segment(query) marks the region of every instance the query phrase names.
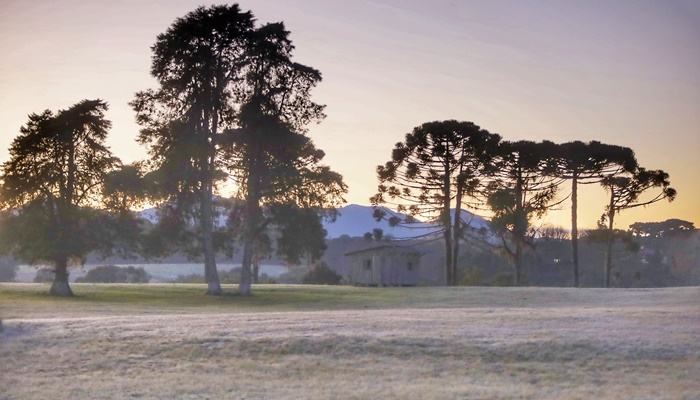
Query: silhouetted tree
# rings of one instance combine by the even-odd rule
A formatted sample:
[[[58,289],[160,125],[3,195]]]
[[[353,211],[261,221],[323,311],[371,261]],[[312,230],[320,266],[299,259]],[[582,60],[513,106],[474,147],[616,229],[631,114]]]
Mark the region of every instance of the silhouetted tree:
[[[648,276],[643,278],[654,278],[651,282],[647,279],[643,279],[653,285],[698,285],[700,275],[700,232],[692,222],[678,219],[670,219],[660,222],[638,222],[630,225],[630,231],[644,247],[641,263],[646,267]]]
[[[216,189],[216,183],[224,178],[221,168],[221,134],[224,129],[234,127],[242,66],[246,62],[248,41],[253,29],[254,19],[250,12],[241,12],[238,4],[228,6],[199,7],[182,18],[178,18],[166,32],[158,36],[156,44],[152,47],[153,55],[151,73],[160,85],[159,89],[139,92],[131,105],[137,113],[137,121],[143,128],[138,139],[141,144],[148,146],[151,159],[148,164],[157,174],[156,180],[171,214],[186,219],[186,214],[194,218],[200,229],[199,238],[204,259],[205,278],[208,286],[207,294],[218,295],[222,293],[215,261],[213,197]]]
[[[323,254],[326,248],[325,240],[326,233],[321,220],[322,216],[328,212],[321,209],[321,216],[316,208],[301,208],[294,204],[277,204],[264,204],[262,208],[265,227],[256,238],[252,253],[252,283],[258,283],[259,265],[260,260],[275,253],[278,258],[289,264],[298,264],[303,260],[314,261],[319,259]],[[246,205],[242,202],[237,202],[232,209],[228,222],[230,235],[238,241],[247,229],[245,222],[245,213]]]
[[[145,205],[150,193],[155,189],[149,187],[149,183],[145,178],[142,163],[136,163],[122,165],[106,174],[104,179],[103,200],[105,205],[110,209],[116,211],[127,211]]]
[[[559,144],[556,152],[551,159],[554,163],[554,168],[551,172],[571,182],[571,233],[573,276],[573,287],[579,287],[578,222],[578,184],[584,184],[599,183],[604,176],[620,173],[624,171],[633,171],[637,164],[633,151],[625,147],[604,144],[596,141],[586,143],[578,141]]]
[[[601,247],[604,260],[610,263],[610,270],[606,274],[607,276],[606,285],[611,285],[612,270],[614,269],[612,265],[613,255],[616,255],[616,261],[619,265],[625,260],[629,258],[629,254],[635,253],[640,250],[640,243],[631,232],[618,229],[611,230],[603,224],[599,223],[597,229],[588,229],[583,236],[588,243]],[[618,281],[622,278],[622,271],[618,270],[615,275]]]
[[[398,142],[392,152],[391,160],[377,168],[379,182],[377,194],[370,199],[375,209],[375,219],[386,218],[387,212],[385,206],[390,206],[400,213],[408,213],[411,218],[420,217],[435,219],[434,215],[438,214],[437,220],[440,224],[442,236],[445,244],[445,280],[448,285],[456,285],[456,271],[458,263],[459,239],[462,233],[461,211],[481,187],[484,168],[490,161],[500,139],[499,135],[490,133],[471,122],[462,122],[451,120],[426,123],[416,128],[406,136],[405,142]],[[390,224],[395,225],[412,221],[401,221],[394,215],[388,219]],[[451,214],[451,208],[455,209],[454,220]]]
[[[494,215],[490,223],[491,229],[501,236],[504,248],[514,262],[514,286],[521,285],[523,247],[525,246],[531,218],[535,216],[540,217],[558,203],[553,202],[556,195],[560,178],[552,177],[547,168],[550,166],[549,161],[556,151],[556,145],[550,142],[537,143],[529,141],[520,141],[516,142],[501,142],[498,159],[493,165],[493,180],[490,184],[487,203]],[[512,237],[514,249],[510,248],[506,240],[507,234]]]
[[[132,105],[138,114],[138,121],[144,127],[139,141],[150,146],[151,164],[167,197],[167,206],[173,216],[182,215],[179,225],[185,225],[189,210],[198,210],[192,216],[199,228],[209,294],[221,294],[215,262],[214,196],[217,183],[230,178],[239,189],[239,195],[246,203],[242,275],[239,289],[242,294],[250,294],[251,270],[255,241],[268,223],[263,216],[261,205],[266,202],[291,202],[301,207],[324,207],[333,205],[346,190],[341,177],[320,164],[323,155],[304,134],[304,126],[323,118],[323,106],[310,101],[310,90],[321,80],[319,71],[291,61],[292,44],[282,23],[269,24],[256,28],[251,12],[242,13],[237,5],[201,7],[174,22],[165,34],[159,35],[154,51],[152,74],[160,83],[160,90],[139,92]]]
[[[239,188],[239,197],[244,199],[246,205],[244,221],[245,227],[243,238],[243,259],[239,292],[245,296],[251,293],[251,268],[256,239],[274,219],[267,218],[263,211],[263,205],[269,205],[273,211],[276,207],[283,206],[290,210],[295,208],[315,210],[315,213],[305,213],[306,217],[318,219],[323,215],[322,210],[332,211],[345,201],[341,198],[347,189],[340,175],[320,163],[326,154],[314,146],[313,142],[305,134],[307,124],[324,119],[323,106],[311,101],[310,92],[322,78],[320,72],[312,68],[292,61],[292,51],[294,47],[282,22],[262,26],[254,31],[248,43],[243,77],[238,86],[238,94],[242,105],[238,117],[238,128],[228,131],[227,142],[228,146],[227,167],[234,181]]]
[[[559,226],[549,225],[551,224],[545,224],[538,228],[536,231],[537,236],[545,240],[555,240],[562,241],[571,239],[571,233],[563,227]]]
[[[669,219],[662,222],[637,222],[630,225],[630,231],[635,235],[640,237],[659,238],[666,238],[681,234],[686,234],[697,230],[692,222],[678,219]]]
[[[40,114],[30,114],[28,123],[20,129],[20,134],[12,143],[10,149],[10,160],[2,165],[2,184],[0,195],[3,209],[12,211],[3,213],[1,224],[1,240],[4,250],[29,263],[53,262],[55,276],[49,294],[60,296],[72,296],[72,291],[69,285],[67,268],[70,261],[81,261],[88,252],[111,246],[109,228],[113,226],[110,216],[95,209],[100,206],[101,192],[106,174],[113,170],[120,164],[104,144],[111,124],[104,116],[108,104],[100,100],[84,100],[67,109],[54,113],[48,110]]]
[[[661,170],[649,170],[642,168],[638,168],[632,173],[625,173],[609,175],[600,182],[610,195],[609,203],[599,223],[600,228],[607,229],[608,234],[605,264],[605,288],[610,287],[610,277],[612,257],[612,248],[614,240],[614,216],[623,210],[648,205],[664,199],[674,201],[676,194],[676,190],[670,187],[669,175]],[[647,200],[639,201],[639,197],[646,191],[653,188],[659,188],[659,193]]]

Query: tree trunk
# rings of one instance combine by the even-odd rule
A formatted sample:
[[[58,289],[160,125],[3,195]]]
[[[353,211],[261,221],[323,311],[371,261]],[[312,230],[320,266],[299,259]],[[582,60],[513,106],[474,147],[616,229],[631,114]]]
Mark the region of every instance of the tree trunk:
[[[610,288],[611,282],[611,268],[613,240],[612,237],[612,231],[610,231],[610,237],[607,244],[606,248],[605,271],[605,278],[604,282],[605,288]]]
[[[219,295],[223,294],[216,265],[215,252],[212,232],[213,224],[212,207],[213,209],[212,198],[213,194],[211,190],[211,185],[207,185],[207,189],[203,191],[201,199],[201,206],[200,215],[202,231],[202,242],[204,250],[204,266],[205,278],[207,285],[206,295]]]
[[[69,275],[67,269],[67,257],[57,257],[55,260],[55,270],[54,268],[55,277],[49,292],[51,296],[55,296],[70,297],[74,295],[70,287],[68,279]]]
[[[572,219],[571,238],[572,250],[573,278],[573,287],[579,287],[579,266],[578,243],[577,213],[577,187],[578,175],[575,171],[572,178],[572,193],[571,195],[572,209],[571,213]]]
[[[207,153],[205,169],[205,178],[202,183],[205,189],[203,192],[201,215],[202,223],[202,239],[204,250],[205,279],[207,283],[207,295],[214,295],[218,296],[223,294],[216,264],[216,254],[213,242],[213,228],[214,224],[213,217],[213,172],[215,167],[216,153],[217,149],[215,140],[218,134],[218,114],[220,90],[219,86],[221,83],[217,75],[216,84],[216,92],[213,97],[213,103],[211,108],[205,108],[203,118],[204,128],[207,138]],[[202,104],[209,104],[205,100]],[[209,127],[210,118],[212,123]]]
[[[514,286],[520,286],[522,282],[521,276],[522,258],[522,247],[527,231],[527,217],[524,210],[523,179],[520,171],[518,171],[518,177],[516,182],[515,193],[516,200],[515,209],[515,220],[513,230],[515,238],[515,260],[514,265],[515,269],[514,274]]]
[[[259,282],[259,257],[255,254],[252,259],[252,283],[254,284],[258,284]]]
[[[261,157],[257,143],[253,141],[247,164],[248,174],[246,205],[244,248],[239,287],[239,293],[244,296],[248,296],[252,294],[252,261],[255,248],[255,242],[260,224],[260,216],[261,212],[260,201],[261,197],[259,165],[258,161]]]
[[[253,241],[246,239],[244,243],[243,256],[241,272],[241,277],[239,285],[239,293],[244,296],[250,296],[252,292],[251,266],[252,260]]]
[[[445,249],[445,284],[450,287],[453,283],[453,277],[452,273],[453,263],[453,253],[452,230],[451,231],[452,223],[450,214],[451,196],[451,183],[450,165],[449,160],[445,160],[445,173],[443,179],[443,187],[442,191],[443,201],[443,208],[440,216],[444,231]]]
[[[454,219],[454,226],[453,235],[454,239],[453,246],[452,273],[452,285],[457,285],[457,270],[459,262],[459,247],[462,229],[461,212],[462,191],[461,182],[457,188],[456,201],[456,207]]]
[[[445,262],[445,284],[448,286],[452,285],[453,280],[452,273],[452,268],[453,246],[452,241],[450,224],[448,223],[445,229],[444,237],[445,241],[445,253],[446,257]]]
[[[244,296],[248,296],[252,294],[253,262],[255,247],[255,242],[260,224],[260,213],[259,196],[249,194],[247,201],[246,232],[244,240],[243,257],[241,271],[241,277],[239,285],[239,293]]]
[[[605,267],[605,279],[604,283],[606,288],[610,288],[611,280],[612,258],[612,253],[614,241],[614,233],[613,229],[614,225],[614,217],[615,213],[614,208],[614,193],[611,188],[611,199],[609,207],[608,216],[609,223],[608,226],[608,234],[606,250]]]

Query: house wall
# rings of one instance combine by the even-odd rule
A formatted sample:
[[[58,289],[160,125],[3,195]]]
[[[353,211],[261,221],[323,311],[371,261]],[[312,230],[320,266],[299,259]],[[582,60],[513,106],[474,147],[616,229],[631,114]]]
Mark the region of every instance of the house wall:
[[[351,284],[364,285],[389,286],[418,285],[420,278],[420,255],[384,248],[382,249],[370,250],[357,254],[351,255],[351,262],[349,266],[347,279]]]
[[[351,284],[366,285],[377,285],[380,279],[379,275],[380,269],[379,265],[382,260],[378,250],[370,250],[369,251],[358,254],[352,256],[352,261],[348,269],[349,270],[348,279]],[[368,270],[367,266],[367,262],[371,262]]]

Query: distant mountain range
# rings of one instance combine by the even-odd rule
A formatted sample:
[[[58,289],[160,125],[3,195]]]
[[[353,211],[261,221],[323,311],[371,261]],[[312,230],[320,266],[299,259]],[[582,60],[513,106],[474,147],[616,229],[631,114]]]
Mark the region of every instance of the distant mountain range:
[[[374,231],[372,229],[382,229],[385,236],[390,236],[397,239],[409,238],[427,234],[436,230],[434,224],[418,221],[409,225],[404,225],[391,227],[387,220],[376,221],[373,217],[373,207],[352,204],[339,209],[339,214],[335,222],[324,221],[323,225],[329,239],[338,238],[344,235],[352,237],[362,237],[365,233]],[[462,210],[462,219],[475,229],[488,228],[488,221],[483,218],[474,215],[466,210]],[[155,209],[150,208],[140,212],[140,216],[152,222],[157,222],[157,217]],[[221,217],[220,224],[224,224],[225,220]],[[396,216],[405,217],[402,213]]]
[[[414,237],[427,234],[435,230],[434,224],[418,221],[409,225],[391,227],[386,220],[376,221],[373,217],[373,208],[370,206],[364,206],[352,204],[338,210],[340,214],[334,223],[324,222],[324,227],[328,232],[327,237],[332,239],[345,235],[352,237],[363,236],[365,233],[370,232],[377,228],[382,229],[385,236],[389,235],[397,239]],[[462,210],[462,220],[475,229],[488,228],[488,221],[465,210]],[[405,217],[402,213],[396,216]],[[454,218],[454,210],[452,210],[452,215]]]
[[[425,234],[431,231],[429,224],[418,221],[414,224],[392,227],[389,224],[387,220],[376,221],[373,217],[373,208],[370,206],[364,206],[352,204],[339,209],[339,215],[335,222],[324,222],[324,229],[326,229],[328,238],[337,238],[343,235],[347,235],[351,237],[360,237],[374,229],[382,229],[385,236],[389,235],[395,238],[406,238]]]

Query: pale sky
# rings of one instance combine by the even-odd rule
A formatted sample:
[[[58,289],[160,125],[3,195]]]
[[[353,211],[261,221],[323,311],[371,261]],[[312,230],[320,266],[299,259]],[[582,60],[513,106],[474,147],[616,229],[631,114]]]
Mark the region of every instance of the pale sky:
[[[630,223],[678,218],[692,221],[700,228],[700,157],[700,0],[469,1],[421,0],[247,0],[239,2],[243,10],[251,9],[260,23],[284,21],[296,47],[295,60],[321,70],[324,80],[314,92],[314,100],[327,105],[327,118],[308,133],[327,155],[324,162],[343,175],[349,187],[348,202],[367,205],[377,186],[375,167],[389,160],[394,145],[416,126],[434,120],[453,119],[471,121],[510,140],[599,141],[633,148],[642,167],[665,170],[679,193],[677,200],[621,213],[616,227],[626,229]],[[137,0],[0,0],[0,163],[8,160],[7,148],[30,113],[67,108],[83,99],[102,98],[111,104],[106,117],[114,122],[108,144],[125,163],[145,158],[145,150],[135,142],[138,129],[128,103],[136,91],[157,86],[149,74],[152,43],[177,18],[193,10],[203,2],[186,0],[141,1]],[[592,228],[606,205],[603,189],[586,189],[579,214],[579,225]],[[546,217],[548,223],[569,226],[568,201],[565,208]]]

